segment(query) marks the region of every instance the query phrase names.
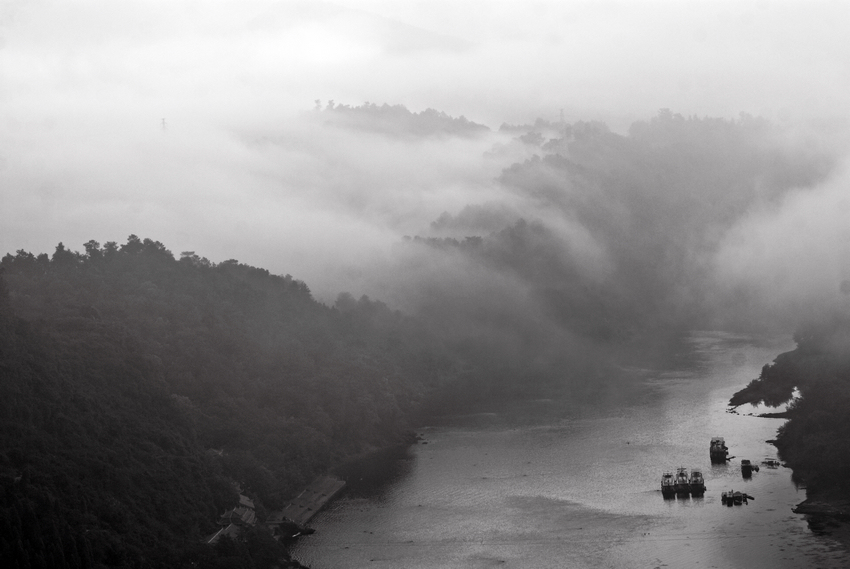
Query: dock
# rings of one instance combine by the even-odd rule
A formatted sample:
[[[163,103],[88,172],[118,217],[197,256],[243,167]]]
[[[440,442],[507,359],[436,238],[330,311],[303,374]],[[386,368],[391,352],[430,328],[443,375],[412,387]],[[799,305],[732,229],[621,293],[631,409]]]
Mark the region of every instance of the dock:
[[[267,519],[266,524],[270,526],[278,526],[288,520],[302,527],[306,525],[330,500],[340,492],[345,485],[345,482],[332,476],[323,476],[315,480],[283,509],[271,513]]]

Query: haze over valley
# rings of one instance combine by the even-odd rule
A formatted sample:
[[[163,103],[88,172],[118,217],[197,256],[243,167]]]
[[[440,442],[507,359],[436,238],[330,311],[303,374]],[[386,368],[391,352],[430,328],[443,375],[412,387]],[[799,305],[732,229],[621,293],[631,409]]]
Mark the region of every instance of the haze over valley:
[[[596,279],[615,264],[612,227],[600,228],[598,218],[577,218],[567,203],[553,209],[525,183],[512,183],[502,171],[537,154],[570,156],[565,145],[545,149],[513,140],[528,132],[499,130],[500,125],[548,124],[539,142],[560,138],[558,123],[603,122],[613,134],[629,138],[632,123],[652,121],[662,108],[677,116],[741,121],[741,112],[771,124],[741,143],[757,146],[764,160],[790,158],[791,164],[753,165],[748,180],[731,181],[736,166],[723,162],[726,179],[707,179],[682,157],[669,156],[679,179],[632,181],[633,186],[654,186],[645,206],[664,201],[671,210],[648,213],[686,224],[687,209],[726,208],[726,212],[704,211],[694,232],[712,232],[680,241],[677,228],[644,228],[696,252],[698,264],[718,263],[725,285],[765,282],[747,273],[771,273],[784,299],[802,296],[792,270],[802,262],[817,263],[819,293],[832,288],[842,259],[810,256],[823,240],[839,240],[836,202],[847,175],[840,169],[846,149],[848,63],[838,24],[849,16],[841,3],[725,3],[721,2],[603,3],[438,3],[434,10],[415,2],[221,2],[209,10],[191,2],[64,5],[9,2],[2,15],[2,169],[3,199],[0,250],[50,251],[60,241],[77,250],[89,239],[121,241],[131,233],[161,241],[175,251],[196,251],[217,263],[232,258],[305,280],[318,298],[331,303],[340,291],[376,296],[403,308],[410,294],[388,276],[398,274],[395,247],[405,236],[488,236],[521,218],[547,225]],[[311,111],[317,98],[321,106],[402,105],[414,114],[430,109],[483,126],[467,132],[418,129],[398,117],[331,117]],[[468,208],[499,210],[501,221],[467,229],[455,222],[452,235],[431,226],[444,212],[456,219]],[[625,203],[595,207],[624,232],[641,214]],[[718,131],[714,139],[693,144],[713,144],[746,165],[745,148],[727,145]],[[603,196],[597,182],[581,190],[600,205]],[[776,239],[776,253],[759,254]],[[675,144],[673,134],[652,144]],[[738,195],[718,205],[721,192]],[[573,182],[562,179],[553,183],[561,189]]]
[[[9,2],[0,8],[0,365],[5,375],[1,460],[6,553],[14,550],[21,567],[62,550],[65,566],[224,566],[249,557],[253,568],[296,562],[260,531],[215,551],[197,546],[241,491],[256,502],[259,519],[282,507],[311,480],[377,450],[412,442],[414,430],[435,417],[485,411],[523,401],[556,401],[565,409],[631,405],[663,369],[719,381],[724,362],[712,349],[761,355],[793,334],[799,347],[735,397],[746,403],[785,404],[802,385],[801,417],[831,399],[829,425],[844,425],[846,330],[850,328],[850,102],[850,52],[843,45],[850,7],[840,2],[445,2],[387,1],[93,2]],[[801,441],[830,439],[802,418],[778,440],[795,469],[833,492],[836,477],[813,468]],[[735,373],[748,373],[767,363],[736,362]],[[31,525],[49,503],[48,523]]]

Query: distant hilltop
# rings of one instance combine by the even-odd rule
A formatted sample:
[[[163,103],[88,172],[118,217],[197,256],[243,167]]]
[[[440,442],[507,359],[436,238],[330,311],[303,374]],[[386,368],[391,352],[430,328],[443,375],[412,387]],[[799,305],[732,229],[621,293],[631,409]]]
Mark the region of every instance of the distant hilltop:
[[[485,125],[473,122],[463,116],[453,117],[444,112],[429,108],[418,113],[409,111],[404,105],[379,105],[367,102],[359,106],[337,105],[331,99],[322,110],[321,100],[316,100],[316,110],[324,116],[330,116],[329,124],[399,136],[425,137],[446,135],[461,136],[474,136],[484,132],[489,132],[490,128]]]

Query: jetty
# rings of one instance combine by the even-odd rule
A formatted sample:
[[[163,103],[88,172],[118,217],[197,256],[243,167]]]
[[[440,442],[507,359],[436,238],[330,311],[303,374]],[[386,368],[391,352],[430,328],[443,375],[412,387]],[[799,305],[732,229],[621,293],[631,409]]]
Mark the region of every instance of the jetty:
[[[270,527],[275,534],[287,533],[282,526],[295,527],[301,530],[293,533],[303,532],[306,525],[328,502],[342,490],[345,485],[344,481],[332,476],[322,476],[315,480],[283,509],[272,512],[266,520],[266,525]]]

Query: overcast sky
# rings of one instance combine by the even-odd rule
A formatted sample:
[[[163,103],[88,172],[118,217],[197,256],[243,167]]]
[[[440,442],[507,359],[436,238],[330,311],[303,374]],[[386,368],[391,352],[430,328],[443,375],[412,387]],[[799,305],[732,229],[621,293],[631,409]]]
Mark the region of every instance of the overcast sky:
[[[497,128],[503,122],[531,122],[538,116],[556,121],[562,108],[568,121],[602,118],[618,131],[664,107],[685,115],[736,117],[743,111],[786,124],[845,124],[850,111],[850,52],[845,35],[850,27],[850,2],[742,2],[595,2],[273,1],[6,1],[0,4],[0,255],[20,249],[50,253],[58,242],[78,251],[87,240],[124,242],[130,233],[159,240],[176,253],[191,249],[215,262],[231,258],[317,283],[330,265],[383,254],[403,235],[418,232],[440,213],[500,195],[493,179],[507,163],[481,157],[496,141],[494,136],[468,140],[399,141],[330,129],[309,118],[315,99],[355,105],[365,102],[401,104],[416,112],[430,107]]]

